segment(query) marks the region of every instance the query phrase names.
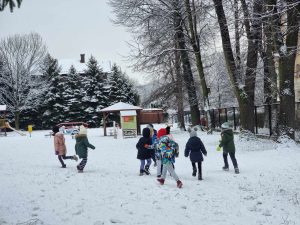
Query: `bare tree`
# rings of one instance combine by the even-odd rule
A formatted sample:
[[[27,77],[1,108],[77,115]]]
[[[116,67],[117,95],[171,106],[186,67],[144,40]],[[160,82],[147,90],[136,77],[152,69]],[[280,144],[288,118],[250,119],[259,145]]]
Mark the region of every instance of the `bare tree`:
[[[13,10],[16,6],[16,4],[14,0],[0,0],[0,11],[2,11],[7,7],[5,6],[9,5],[10,11],[13,12]],[[18,9],[19,8],[21,4],[22,0],[16,0],[17,4]]]
[[[19,129],[19,118],[22,111],[34,103],[31,99],[38,99],[34,98],[42,92],[39,91],[42,86],[43,80],[38,76],[40,65],[42,64],[47,51],[40,35],[36,33],[31,33],[24,35],[14,35],[1,40],[0,45],[0,59],[2,66],[0,73],[0,102],[6,104],[9,110],[14,116],[16,129]]]

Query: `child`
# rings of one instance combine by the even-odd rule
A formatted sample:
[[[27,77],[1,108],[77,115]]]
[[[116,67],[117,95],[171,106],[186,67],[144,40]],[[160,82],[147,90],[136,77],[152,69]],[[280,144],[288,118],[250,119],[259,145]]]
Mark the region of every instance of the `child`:
[[[158,166],[157,165],[155,153],[155,146],[154,148],[157,138],[157,132],[154,128],[152,124],[148,124],[147,127],[148,128],[150,129],[151,144],[150,144],[151,146],[147,148],[149,149],[151,153],[151,157],[154,163],[154,167]]]
[[[79,133],[76,135],[75,136],[76,142],[75,147],[76,153],[82,161],[77,165],[77,169],[79,173],[82,173],[85,166],[87,162],[88,154],[88,148],[95,149],[95,148],[96,147],[89,143],[87,136],[87,130],[82,124],[80,127]]]
[[[174,162],[175,164],[175,158],[177,154],[176,151],[176,143],[167,136],[167,133],[165,128],[161,128],[158,132],[158,138],[159,138],[157,147],[161,153],[161,158],[163,167],[162,172],[162,178],[158,178],[157,181],[162,185],[163,185],[166,178],[167,171],[169,171],[172,177],[176,180],[178,189],[179,188],[181,188],[183,184],[182,183],[175,172],[173,165]]]
[[[221,134],[221,138],[219,146],[217,147],[217,151],[220,151],[221,147],[223,147],[223,154],[224,164],[225,164],[223,168],[224,171],[228,171],[229,169],[229,168],[227,157],[229,152],[229,154],[231,159],[235,170],[235,173],[238,174],[239,172],[239,170],[236,158],[235,157],[235,150],[234,137],[232,129],[229,127],[229,123],[227,122],[226,122],[221,125],[222,130]]]
[[[65,143],[65,139],[63,133],[62,133],[58,130],[61,129],[57,126],[56,126],[51,130],[53,131],[54,141],[55,154],[58,155],[58,158],[62,166],[62,168],[66,168],[66,164],[65,164],[63,159],[71,159],[77,161],[78,159],[76,155],[72,156],[66,156],[67,151]]]
[[[140,176],[144,175],[144,172],[146,175],[150,175],[149,169],[151,164],[151,151],[152,150],[148,149],[149,144],[150,146],[151,144],[150,129],[146,127],[147,128],[144,128],[142,132],[143,136],[144,137],[141,137],[136,145],[137,151],[138,149],[137,157],[140,161]],[[147,161],[146,166],[145,164],[145,160]]]
[[[190,137],[187,143],[186,144],[185,153],[185,157],[191,156],[190,157],[190,159],[192,163],[193,171],[192,176],[196,176],[197,172],[196,163],[198,163],[198,180],[202,180],[202,164],[203,158],[202,153],[206,156],[207,156],[207,152],[200,138],[198,137],[197,136],[197,127],[193,127],[195,128],[188,128],[188,132],[190,133]]]

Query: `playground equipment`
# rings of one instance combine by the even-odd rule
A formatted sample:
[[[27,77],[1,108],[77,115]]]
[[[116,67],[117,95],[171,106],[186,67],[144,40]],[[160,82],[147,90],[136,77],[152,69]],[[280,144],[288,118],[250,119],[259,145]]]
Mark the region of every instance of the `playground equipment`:
[[[10,125],[6,120],[6,115],[7,109],[6,105],[0,105],[0,135],[3,135],[4,132],[4,136],[7,136],[7,129],[10,129],[14,131],[23,136],[27,135],[26,134],[22,132],[17,130],[10,126]]]
[[[22,136],[26,136],[26,134],[20,131],[19,131],[12,127],[11,126],[8,121],[7,123],[4,119],[0,119],[0,129],[4,129],[5,131],[5,136],[7,135],[6,133],[6,129],[10,129],[14,131]]]

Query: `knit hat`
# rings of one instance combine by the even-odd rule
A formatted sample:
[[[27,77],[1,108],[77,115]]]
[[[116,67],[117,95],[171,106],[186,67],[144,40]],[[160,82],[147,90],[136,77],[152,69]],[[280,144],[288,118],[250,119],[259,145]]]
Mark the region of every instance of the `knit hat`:
[[[187,131],[190,133],[190,137],[196,137],[197,135],[197,129],[198,131],[197,127],[192,127],[194,128],[188,127]]]
[[[54,126],[52,130],[53,132],[54,133],[60,132],[59,131],[59,127],[58,126]]]
[[[157,137],[158,139],[163,136],[167,134],[167,132],[165,128],[162,128],[158,130]]]
[[[87,135],[87,130],[82,124],[80,127],[79,134]]]
[[[143,129],[142,133],[144,138],[149,138],[150,136],[150,134],[151,130],[147,127]]]
[[[221,128],[225,129],[229,129],[230,127],[230,126],[229,122],[224,122],[221,126]]]

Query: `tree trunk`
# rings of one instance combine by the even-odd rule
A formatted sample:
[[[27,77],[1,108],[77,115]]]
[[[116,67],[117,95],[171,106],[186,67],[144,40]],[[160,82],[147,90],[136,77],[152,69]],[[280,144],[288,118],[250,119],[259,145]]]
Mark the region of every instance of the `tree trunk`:
[[[193,18],[189,0],[185,0],[185,5],[187,13],[189,28],[188,32],[190,32],[190,38],[191,46],[192,46],[196,61],[196,65],[200,80],[201,87],[204,101],[205,110],[207,110],[207,115],[208,125],[211,130],[211,123],[210,116],[208,112],[208,111],[210,107],[208,96],[209,93],[204,73],[203,65],[199,43],[199,39],[197,33],[197,31],[195,25],[196,24],[195,17]]]
[[[180,56],[178,51],[175,51],[175,69],[176,79],[176,83],[177,105],[178,123],[180,129],[183,130],[187,130],[185,129],[184,116],[184,112],[183,93],[183,84],[182,75],[180,67]]]
[[[230,79],[236,96],[239,104],[240,111],[241,129],[250,131],[254,133],[254,127],[255,123],[254,118],[254,97],[255,83],[257,60],[257,53],[258,47],[257,38],[259,38],[259,34],[258,30],[260,26],[258,21],[254,19],[253,26],[253,31],[248,39],[247,68],[245,78],[245,84],[244,88],[239,86],[238,79],[239,72],[236,65],[233,54],[227,22],[223,7],[222,1],[218,0],[214,0],[215,11],[217,15],[221,33],[223,49],[226,63]],[[262,5],[261,1],[257,1],[254,5],[253,10],[254,10],[253,14],[255,15],[259,14],[260,9]]]
[[[184,83],[185,83],[188,94],[188,99],[190,107],[192,123],[193,126],[198,125],[200,122],[200,112],[198,106],[198,99],[197,95],[193,76],[192,72],[189,58],[188,53],[186,50],[186,45],[184,37],[182,22],[182,16],[180,12],[180,10],[178,6],[178,0],[177,0],[173,2],[174,6],[174,23],[175,39],[180,50],[181,59],[183,70],[183,75]]]
[[[280,91],[279,95],[280,99],[279,127],[280,135],[287,135],[294,140],[295,134],[294,130],[295,126],[295,104],[294,81],[294,72],[296,55],[297,51],[298,35],[299,30],[298,15],[300,6],[298,2],[298,5],[293,7],[289,6],[290,8],[286,11],[287,17],[287,25],[286,46],[282,46],[280,55],[279,64],[279,79]],[[287,4],[290,5],[295,2],[292,0],[286,0]],[[283,48],[286,47],[286,49]]]
[[[15,123],[15,129],[18,130],[20,129],[20,120],[19,122],[20,118],[20,112],[18,111],[16,111],[14,115]]]

